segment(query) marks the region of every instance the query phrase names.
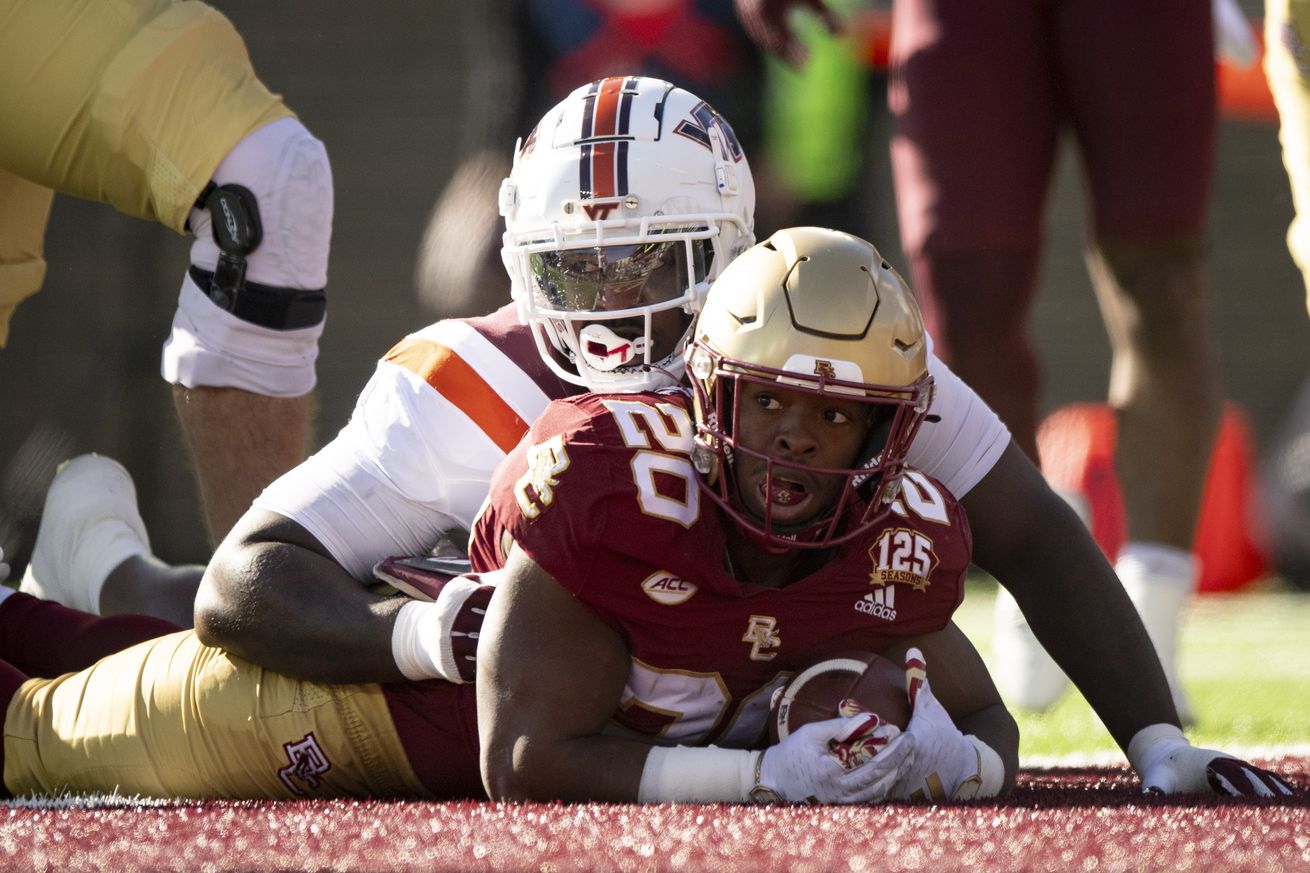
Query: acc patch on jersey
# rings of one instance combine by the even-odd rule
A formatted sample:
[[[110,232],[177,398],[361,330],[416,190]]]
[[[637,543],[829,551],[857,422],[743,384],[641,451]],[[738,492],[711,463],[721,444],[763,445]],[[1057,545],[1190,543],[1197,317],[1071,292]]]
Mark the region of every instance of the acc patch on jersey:
[[[666,571],[660,570],[648,577],[641,583],[641,587],[650,599],[663,605],[677,605],[685,602],[691,598],[698,590],[696,585]]]

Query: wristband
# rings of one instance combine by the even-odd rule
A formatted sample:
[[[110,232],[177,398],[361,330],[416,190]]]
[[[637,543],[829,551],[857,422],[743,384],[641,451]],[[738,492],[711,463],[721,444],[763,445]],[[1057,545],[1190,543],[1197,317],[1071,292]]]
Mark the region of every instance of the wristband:
[[[1132,737],[1126,751],[1129,762],[1139,777],[1144,777],[1149,769],[1155,766],[1170,753],[1182,747],[1191,746],[1179,727],[1168,723],[1157,723],[1141,729]]]
[[[643,769],[637,799],[642,803],[681,802],[745,802],[751,800],[758,785],[758,766],[763,753],[710,746],[704,748],[683,746],[667,747],[651,747]]]
[[[1193,747],[1177,726],[1167,723],[1159,723],[1140,729],[1130,742],[1127,751],[1129,759],[1141,780],[1144,791],[1171,794],[1209,793],[1217,789],[1210,783],[1209,770],[1216,760],[1231,757],[1217,751]]]
[[[391,641],[393,658],[402,675],[409,680],[421,680],[438,678],[456,682],[462,681],[456,672],[453,678],[443,673],[440,666],[440,657],[434,646],[429,645],[437,635],[437,622],[441,614],[435,603],[410,600],[401,607],[396,616]]]
[[[406,678],[414,680],[438,678],[457,684],[472,682],[476,675],[476,650],[486,609],[495,586],[504,573],[503,569],[485,573],[456,576],[442,583],[434,601],[411,600],[398,612],[392,635],[392,653],[397,666]]]

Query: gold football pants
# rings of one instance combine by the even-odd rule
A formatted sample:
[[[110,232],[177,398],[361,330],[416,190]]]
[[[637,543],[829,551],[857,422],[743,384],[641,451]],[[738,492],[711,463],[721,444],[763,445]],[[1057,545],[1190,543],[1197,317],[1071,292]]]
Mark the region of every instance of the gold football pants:
[[[428,797],[405,756],[379,685],[326,685],[295,680],[263,669],[222,650],[201,645],[193,631],[183,631],[143,643],[107,657],[86,670],[54,679],[31,679],[22,685],[9,705],[5,719],[4,784],[14,795],[117,792],[154,797],[273,799],[352,797]]]

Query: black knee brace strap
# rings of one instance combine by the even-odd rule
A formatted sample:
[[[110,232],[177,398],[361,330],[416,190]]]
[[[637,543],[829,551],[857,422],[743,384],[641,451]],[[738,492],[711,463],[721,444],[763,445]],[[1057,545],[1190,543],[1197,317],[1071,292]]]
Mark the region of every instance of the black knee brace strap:
[[[218,186],[211,182],[197,199],[196,207],[210,211],[212,232],[220,253],[215,271],[210,272],[193,265],[189,271],[192,278],[214,304],[245,321],[274,329],[284,330],[308,327],[320,323],[325,315],[326,301],[324,289],[309,290],[284,288],[251,282],[245,279],[246,257],[257,248],[263,239],[257,200],[249,189],[233,184]]]
[[[290,289],[244,281],[236,292],[231,294],[217,286],[216,274],[192,265],[188,271],[199,288],[207,293],[212,302],[244,321],[273,329],[288,330],[313,326],[323,320],[326,308],[326,296],[323,290]],[[229,305],[224,305],[224,300],[229,301]]]

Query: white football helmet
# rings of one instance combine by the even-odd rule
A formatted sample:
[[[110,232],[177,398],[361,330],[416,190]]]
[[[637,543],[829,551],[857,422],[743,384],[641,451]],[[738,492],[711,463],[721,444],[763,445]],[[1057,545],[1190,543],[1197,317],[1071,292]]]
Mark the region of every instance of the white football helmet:
[[[579,88],[549,111],[517,149],[511,174],[501,185],[499,206],[506,223],[502,252],[521,320],[530,326],[544,360],[561,378],[597,391],[647,391],[677,383],[683,375],[683,345],[711,282],[735,256],[753,244],[754,185],[747,161],[729,123],[698,97],[661,79],[613,76]]]

